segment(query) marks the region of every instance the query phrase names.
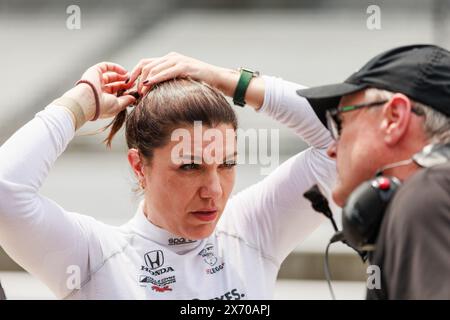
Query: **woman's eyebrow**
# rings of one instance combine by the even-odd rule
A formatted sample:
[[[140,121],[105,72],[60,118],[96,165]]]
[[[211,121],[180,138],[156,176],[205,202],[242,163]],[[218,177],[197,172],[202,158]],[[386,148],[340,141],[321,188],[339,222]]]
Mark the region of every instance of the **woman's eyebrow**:
[[[184,154],[186,155],[181,156],[181,160],[192,161],[190,162],[201,164],[203,159],[203,158],[198,156],[189,154]],[[237,156],[238,152],[237,151],[233,151],[235,152],[225,156],[224,156],[223,160],[225,161],[228,160],[233,159]]]
[[[234,151],[234,153],[227,155],[224,157],[224,161],[231,159],[237,158],[236,157],[238,153],[237,151]]]
[[[201,164],[202,162],[202,157],[201,157],[194,155],[186,154],[181,156],[181,160],[192,161],[194,163]]]

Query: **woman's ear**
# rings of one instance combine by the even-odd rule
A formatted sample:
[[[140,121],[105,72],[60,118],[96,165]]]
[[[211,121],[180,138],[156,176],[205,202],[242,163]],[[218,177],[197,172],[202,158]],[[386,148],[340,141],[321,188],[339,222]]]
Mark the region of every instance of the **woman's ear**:
[[[139,180],[144,178],[144,169],[145,167],[143,162],[140,156],[139,152],[136,148],[132,148],[128,150],[128,160],[133,171],[136,176]]]
[[[383,108],[383,117],[380,128],[384,135],[383,139],[388,146],[392,147],[398,144],[405,135],[408,129],[410,122],[412,109],[411,101],[408,97],[400,93],[396,93]]]

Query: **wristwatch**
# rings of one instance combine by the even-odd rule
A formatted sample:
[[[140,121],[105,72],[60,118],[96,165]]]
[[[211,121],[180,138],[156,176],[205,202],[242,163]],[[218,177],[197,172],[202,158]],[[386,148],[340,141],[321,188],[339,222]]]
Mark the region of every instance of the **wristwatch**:
[[[239,70],[240,71],[240,75],[233,97],[233,102],[234,104],[239,106],[244,107],[246,103],[245,100],[245,95],[250,82],[253,78],[259,76],[259,72],[258,71],[254,71],[247,69],[241,67]]]

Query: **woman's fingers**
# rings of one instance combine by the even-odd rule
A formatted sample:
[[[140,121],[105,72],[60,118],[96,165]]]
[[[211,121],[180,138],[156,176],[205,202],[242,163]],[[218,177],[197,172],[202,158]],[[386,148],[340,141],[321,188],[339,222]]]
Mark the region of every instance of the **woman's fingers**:
[[[130,95],[123,95],[125,96],[118,97],[117,100],[119,106],[120,112],[128,106],[135,103],[136,102],[136,98],[134,96]]]
[[[154,76],[148,79],[148,82],[144,84],[142,91],[142,92],[137,91],[143,96],[149,91],[150,91],[151,87],[156,84],[167,80],[172,79],[182,74],[182,67],[176,65],[172,67],[164,70],[160,72]]]
[[[103,73],[102,77],[103,79],[103,83],[106,84],[112,83],[115,82],[124,81],[128,78],[128,74],[120,74],[113,72],[105,72],[107,73]]]
[[[157,59],[159,58],[150,58],[148,59],[142,59],[133,69],[130,75],[130,78],[128,82],[129,83],[131,84],[134,83],[141,73],[143,67],[148,64]]]
[[[126,79],[126,75],[129,73],[123,67],[117,64],[110,62],[101,62],[91,67],[84,72],[81,79],[90,81],[95,87],[99,94],[103,90],[104,84],[118,81]]]
[[[138,93],[142,95],[146,94],[154,84],[178,77],[185,77],[189,76],[194,79],[207,82],[211,80],[211,66],[205,63],[182,55],[174,52],[172,52],[160,58],[145,59],[141,60],[131,73],[129,82],[133,83],[140,75],[140,79],[137,88]]]
[[[95,65],[98,68],[103,72],[101,73],[111,72],[109,71],[115,72],[119,74],[127,74],[128,72],[127,70],[120,65],[112,62],[102,62]]]
[[[125,82],[128,77],[128,71],[118,64],[110,62],[101,62],[87,69],[80,79],[89,81],[95,88],[95,90],[100,96],[100,118],[104,118],[113,116],[115,111],[119,112],[120,110],[131,104],[135,103],[136,99],[134,96],[127,94],[117,98],[117,92],[121,89],[125,87]]]
[[[121,82],[114,82],[104,85],[103,90],[108,93],[110,94],[114,94],[118,92],[120,90],[127,90],[129,86],[123,81],[119,81]]]
[[[137,88],[138,92],[142,92],[143,87],[143,83],[145,82],[151,77],[156,74],[168,69],[172,67],[176,64],[176,61],[170,60],[160,60],[158,61],[154,61],[154,62],[150,64],[145,66],[142,71],[140,80]]]
[[[146,79],[148,76],[148,75],[155,66],[166,63],[168,59],[165,55],[164,57],[156,59],[144,65],[141,71],[140,77],[138,85],[138,91],[139,93],[141,89],[142,91],[142,84]]]

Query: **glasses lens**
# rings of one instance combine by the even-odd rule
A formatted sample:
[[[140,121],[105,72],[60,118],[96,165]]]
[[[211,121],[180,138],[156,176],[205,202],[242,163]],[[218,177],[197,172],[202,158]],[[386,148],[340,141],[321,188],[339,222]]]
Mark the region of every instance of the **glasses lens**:
[[[329,110],[327,110],[326,115],[327,122],[327,126],[329,130],[331,133],[332,137],[334,140],[338,140],[339,136],[339,128],[338,123],[337,123],[335,118],[334,118]]]

